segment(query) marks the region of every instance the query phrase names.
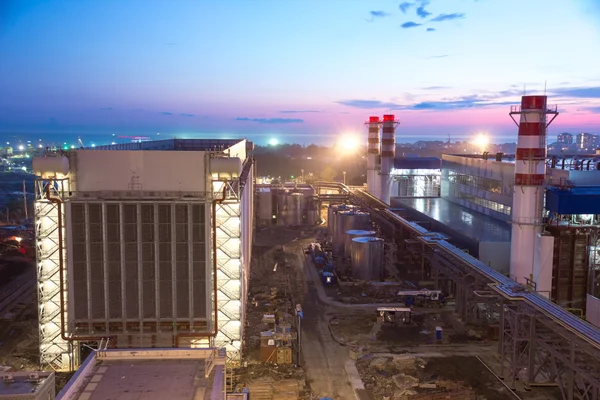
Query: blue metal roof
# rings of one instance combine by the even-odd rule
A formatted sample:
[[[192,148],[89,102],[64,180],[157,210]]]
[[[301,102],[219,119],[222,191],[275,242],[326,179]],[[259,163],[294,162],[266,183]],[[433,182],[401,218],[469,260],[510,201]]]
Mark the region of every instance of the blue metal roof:
[[[394,169],[441,169],[441,159],[434,157],[396,157],[394,160]]]
[[[596,186],[587,187],[579,186],[566,190],[562,190],[559,188],[549,188],[546,192],[546,209],[552,212],[565,215],[576,214],[600,214],[600,187]]]

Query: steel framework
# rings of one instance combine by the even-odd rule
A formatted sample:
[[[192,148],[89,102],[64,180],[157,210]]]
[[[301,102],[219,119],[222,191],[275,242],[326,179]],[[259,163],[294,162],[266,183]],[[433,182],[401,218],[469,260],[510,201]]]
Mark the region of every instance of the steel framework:
[[[525,383],[526,387],[545,385],[558,386],[564,400],[600,400],[600,331],[589,324],[543,297],[501,274],[447,242],[443,236],[427,230],[393,213],[380,201],[361,191],[354,191],[349,194],[351,203],[360,205],[370,212],[374,220],[379,222],[384,233],[391,234],[404,251],[414,253],[413,260],[420,260],[422,273],[433,278],[440,284],[450,286],[456,298],[455,304],[456,310],[465,323],[491,322],[499,326],[499,337],[498,350],[502,364],[501,375],[514,384],[518,380]],[[340,187],[341,192],[348,189]]]
[[[70,186],[68,178],[51,180],[35,179],[35,220],[38,296],[39,335],[40,365],[44,368],[50,368],[57,371],[73,371],[78,362],[73,343],[65,338],[66,302],[67,273],[64,267],[66,262],[65,229],[64,225],[65,211],[63,205],[64,200],[68,197]]]
[[[228,364],[237,363],[241,360],[242,327],[242,280],[241,239],[241,200],[240,185],[234,182],[212,180],[216,203],[214,210],[216,255],[217,270],[215,279],[217,284],[216,299],[218,310],[218,331],[215,338],[215,347],[227,349]]]

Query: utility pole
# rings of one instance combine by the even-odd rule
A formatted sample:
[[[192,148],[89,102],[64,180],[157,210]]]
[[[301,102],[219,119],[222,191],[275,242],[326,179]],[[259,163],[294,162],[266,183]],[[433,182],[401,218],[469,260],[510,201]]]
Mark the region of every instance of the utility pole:
[[[23,204],[25,216],[25,219],[28,219],[28,210],[27,206],[26,187],[26,183],[24,179],[23,181]]]

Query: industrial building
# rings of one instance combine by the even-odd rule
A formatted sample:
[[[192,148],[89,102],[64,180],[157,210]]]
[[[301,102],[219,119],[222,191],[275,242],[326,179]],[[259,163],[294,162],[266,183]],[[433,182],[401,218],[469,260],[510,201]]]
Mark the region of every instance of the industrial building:
[[[35,211],[39,313],[40,357],[42,366],[58,370],[75,370],[79,364],[79,342],[95,342],[111,348],[196,347],[226,348],[228,359],[234,363],[241,359],[246,293],[253,229],[253,144],[245,140],[172,139],[84,148],[49,154],[34,159],[33,167],[37,177]]]
[[[598,219],[600,195],[599,155],[558,156],[548,157],[546,153],[546,128],[558,114],[556,106],[549,106],[545,96],[524,96],[521,105],[511,108],[510,113],[518,127],[519,137],[516,154],[443,155],[440,170],[435,169],[435,161],[428,158],[395,158],[394,164],[412,162],[414,167],[406,170],[402,179],[398,179],[397,170],[391,170],[396,182],[421,182],[422,191],[401,190],[392,183],[389,201],[376,189],[373,195],[409,217],[430,229],[447,235],[454,244],[470,253],[489,266],[519,282],[531,286],[538,292],[564,307],[581,312],[596,310],[596,297],[600,296],[598,275],[600,270],[600,256],[598,252]],[[370,146],[378,131],[370,123],[368,135]],[[384,182],[374,174],[370,174],[373,181]],[[434,192],[439,186],[439,196]]]
[[[182,400],[204,399],[225,400],[225,354],[215,349],[207,348],[195,348],[193,349],[138,349],[134,351],[116,349],[96,351],[89,355],[78,371],[63,389],[55,397],[59,400],[74,400],[132,398],[144,398]],[[53,395],[45,400],[54,399]]]

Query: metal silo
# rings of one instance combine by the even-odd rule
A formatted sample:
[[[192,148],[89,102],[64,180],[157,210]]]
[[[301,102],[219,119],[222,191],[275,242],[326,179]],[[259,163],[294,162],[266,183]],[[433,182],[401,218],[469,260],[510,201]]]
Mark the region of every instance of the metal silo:
[[[305,196],[306,201],[305,202],[306,207],[305,210],[306,220],[305,218],[305,223],[309,225],[313,225],[317,224],[320,220],[320,209],[319,204],[318,197],[314,196],[309,197]]]
[[[271,224],[273,219],[273,202],[271,190],[267,189],[268,190],[262,190],[258,192],[258,197],[257,201],[258,205],[257,219],[259,224]]]
[[[294,193],[286,192],[280,192],[278,195],[278,225],[291,226],[303,225],[303,221],[302,217],[304,208],[304,196],[302,193],[292,192]]]
[[[352,278],[370,281],[375,281],[381,278],[383,270],[383,250],[384,240],[380,238],[370,237],[360,237],[352,239],[351,260]]]
[[[334,224],[335,214],[338,210],[345,210],[347,206],[348,205],[342,204],[344,203],[340,203],[338,204],[332,204],[328,207],[327,224],[327,231],[328,235],[333,235],[335,223]]]
[[[337,257],[344,257],[345,251],[344,251],[346,231],[358,229],[366,230],[370,228],[370,217],[368,213],[360,212],[356,208],[349,211],[337,212],[335,218],[335,222],[333,238],[332,242],[333,246],[333,254]]]
[[[345,232],[344,245],[344,258],[350,258],[351,256],[352,239],[359,237],[371,237],[376,235],[375,231],[355,229],[353,230],[349,230]]]

